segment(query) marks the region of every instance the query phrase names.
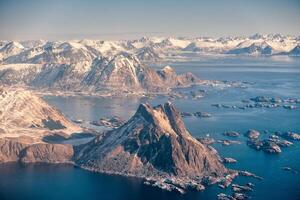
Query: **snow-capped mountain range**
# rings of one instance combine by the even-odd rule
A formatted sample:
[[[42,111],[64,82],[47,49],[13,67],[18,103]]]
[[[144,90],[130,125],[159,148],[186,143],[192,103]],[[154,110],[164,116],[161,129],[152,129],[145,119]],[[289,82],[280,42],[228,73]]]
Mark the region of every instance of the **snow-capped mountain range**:
[[[60,63],[69,63],[89,61],[96,57],[102,56],[106,57],[115,55],[121,52],[125,52],[136,55],[140,60],[149,60],[163,58],[175,52],[196,52],[222,54],[242,54],[271,55],[283,53],[287,54],[292,51],[300,45],[300,36],[289,36],[278,34],[256,34],[248,37],[223,37],[219,38],[201,37],[196,38],[146,37],[136,40],[103,41],[99,40],[91,40],[53,41],[38,40],[34,41],[0,41],[0,58],[1,62],[6,64],[13,63],[47,63],[51,62]]]
[[[154,62],[166,59],[181,57],[190,53],[198,55],[213,54],[264,55],[275,55],[296,56],[300,55],[299,51],[300,47],[300,37],[280,35],[267,35],[257,34],[249,37],[234,37],[212,38],[207,37],[191,38],[180,38],[146,37],[136,40],[107,41],[93,40],[51,41],[40,40],[30,41],[0,41],[0,84],[13,85],[23,85],[44,88],[52,88],[61,90],[84,91],[114,90],[121,91],[148,91],[155,92],[181,86],[186,86],[199,82],[199,80],[191,74],[177,75],[169,66],[161,71],[156,71],[144,64],[148,61]]]

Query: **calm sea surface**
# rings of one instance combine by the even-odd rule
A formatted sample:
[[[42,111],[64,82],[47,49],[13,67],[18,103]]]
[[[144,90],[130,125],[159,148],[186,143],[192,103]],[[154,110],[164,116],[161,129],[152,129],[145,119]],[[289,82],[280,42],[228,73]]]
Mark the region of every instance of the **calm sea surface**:
[[[189,90],[205,89],[206,91],[203,98],[196,100],[190,99],[177,99],[173,101],[179,110],[187,112],[202,111],[212,113],[212,118],[185,118],[184,120],[189,131],[195,136],[204,136],[208,134],[215,139],[226,139],[221,134],[225,131],[232,130],[243,133],[250,129],[274,131],[291,131],[300,132],[300,103],[298,109],[292,110],[281,108],[250,108],[243,110],[239,109],[217,108],[210,105],[215,103],[240,106],[244,104],[240,101],[261,95],[275,97],[287,98],[291,97],[300,98],[300,59],[280,57],[266,58],[253,58],[249,57],[243,58],[230,57],[216,58],[204,58],[199,61],[166,63],[152,65],[156,68],[160,68],[166,64],[172,65],[178,73],[191,72],[203,79],[248,82],[247,88],[223,87],[196,87]],[[0,199],[87,199],[120,200],[187,199],[216,199],[216,195],[221,192],[230,194],[230,188],[225,190],[212,186],[201,192],[192,192],[182,195],[143,185],[138,179],[107,175],[88,172],[68,165],[33,165],[5,164],[0,166]],[[239,145],[223,146],[219,144],[212,145],[219,151],[221,156],[231,157],[239,161],[234,164],[226,164],[229,168],[247,170],[265,178],[261,181],[243,177],[236,179],[235,183],[243,184],[249,182],[255,183],[255,191],[249,194],[254,199],[300,199],[300,173],[296,174],[292,172],[282,170],[282,167],[288,166],[300,171],[300,142],[295,142],[292,147],[282,149],[282,153],[278,155],[271,155],[256,151],[247,147],[245,138],[241,135],[238,139],[243,143]],[[117,116],[127,119],[133,115],[140,102],[148,102],[155,105],[168,101],[167,97],[157,97],[153,99],[125,98],[75,97],[65,97],[45,96],[45,100],[60,109],[67,116],[72,119],[82,119],[86,121],[97,120],[101,117]],[[262,137],[267,137],[267,135],[262,133]]]

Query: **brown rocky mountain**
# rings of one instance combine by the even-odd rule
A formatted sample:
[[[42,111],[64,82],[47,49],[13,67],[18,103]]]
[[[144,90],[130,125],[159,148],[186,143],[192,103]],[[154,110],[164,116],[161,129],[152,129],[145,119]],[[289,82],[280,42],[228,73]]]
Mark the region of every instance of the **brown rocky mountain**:
[[[64,137],[68,137],[73,133],[82,132],[82,128],[74,124],[64,117],[62,113],[49,105],[43,100],[29,91],[22,89],[7,87],[9,88],[0,88],[0,163],[17,161],[28,162],[44,162],[55,163],[70,162],[73,155],[73,147],[70,145],[52,144],[48,144],[43,141],[43,138],[52,135],[60,135]]]
[[[206,180],[211,179],[220,180],[228,171],[220,162],[216,151],[212,148],[204,145],[191,136],[191,134],[187,131],[179,113],[172,104],[167,103],[162,106],[152,107],[148,104],[141,104],[135,114],[130,120],[120,127],[94,139],[94,140],[82,146],[77,150],[75,158],[77,164],[83,168],[94,171],[127,176],[146,178],[148,183],[170,190],[175,189],[181,192],[192,187],[195,189],[203,189],[203,184]]]

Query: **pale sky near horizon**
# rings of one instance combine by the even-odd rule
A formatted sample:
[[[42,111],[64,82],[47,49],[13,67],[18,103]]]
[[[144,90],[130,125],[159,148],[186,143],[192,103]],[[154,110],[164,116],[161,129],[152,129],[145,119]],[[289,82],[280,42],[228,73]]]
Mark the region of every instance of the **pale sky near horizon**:
[[[144,36],[185,36],[189,37],[206,36],[211,36],[215,37],[224,36],[228,36],[251,35],[255,33],[278,33],[296,35],[300,35],[300,0],[185,0],[85,0],[0,0],[0,40],[51,39],[49,40],[81,39],[85,38],[96,39],[125,39],[138,38]]]

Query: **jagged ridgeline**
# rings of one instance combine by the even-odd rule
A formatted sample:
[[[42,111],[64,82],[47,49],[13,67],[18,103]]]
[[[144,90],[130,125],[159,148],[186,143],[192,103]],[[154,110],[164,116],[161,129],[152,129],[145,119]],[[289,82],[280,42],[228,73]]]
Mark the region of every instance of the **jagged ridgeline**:
[[[224,176],[228,171],[220,162],[216,151],[212,148],[204,145],[191,136],[191,134],[187,131],[179,113],[171,103],[167,103],[153,108],[148,104],[141,104],[133,117],[122,126],[96,138],[92,141],[78,148],[75,159],[77,164],[82,167],[89,170],[113,174],[146,178],[156,183],[161,181],[168,185],[182,185],[178,188],[187,189],[192,185],[199,188],[204,181],[208,177],[217,179]],[[165,181],[166,179],[170,182]]]
[[[33,62],[35,64],[16,64],[4,65],[0,67],[0,83],[10,85],[18,84],[40,88],[45,88],[61,90],[78,91],[99,91],[103,90],[108,91],[150,92],[162,92],[167,91],[171,88],[188,86],[192,84],[200,83],[199,79],[190,73],[179,75],[170,67],[157,71],[141,63],[137,57],[133,55],[125,53],[118,54],[112,57],[99,57],[92,59],[93,55],[86,56],[73,52],[78,59],[74,58],[74,61],[68,60],[63,64],[56,63],[57,59],[62,58],[58,55],[54,59],[52,53],[50,57],[43,57]],[[69,54],[66,58],[70,58]]]
[[[177,75],[173,72],[168,74],[155,70],[144,63],[154,62],[187,57],[184,55],[195,55],[210,54],[265,55],[280,55],[299,56],[299,48],[300,42],[299,37],[293,36],[287,36],[279,34],[267,35],[257,34],[249,37],[233,37],[211,38],[204,37],[192,38],[169,38],[157,37],[149,38],[145,37],[138,40],[105,41],[95,40],[52,41],[35,40],[37,41],[0,41],[0,83],[10,85],[23,85],[46,89],[56,90],[93,92],[97,91],[138,92],[164,92],[172,88],[186,86],[193,84],[199,83],[199,80],[191,74]]]

